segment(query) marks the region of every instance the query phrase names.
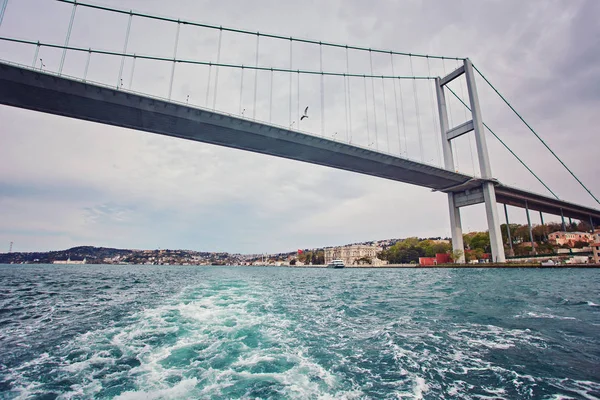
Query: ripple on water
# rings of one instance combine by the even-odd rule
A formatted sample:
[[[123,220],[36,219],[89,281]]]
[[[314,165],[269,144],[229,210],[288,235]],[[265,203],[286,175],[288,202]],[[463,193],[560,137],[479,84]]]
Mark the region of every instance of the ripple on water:
[[[0,366],[0,397],[33,397],[146,399],[151,398],[500,398],[599,398],[600,388],[597,369],[599,354],[598,273],[585,271],[586,276],[561,275],[561,271],[510,271],[300,270],[269,268],[245,268],[123,267],[65,268],[57,275],[51,267],[41,267],[29,278],[42,279],[47,275],[43,289],[16,292],[21,288],[36,288],[25,273],[1,268],[0,292],[9,296],[0,300],[0,310],[9,310],[19,317],[3,326],[6,311],[0,312],[0,350],[7,355]],[[583,299],[584,304],[556,301],[557,294],[569,287],[571,299]],[[32,293],[31,298],[18,293]]]

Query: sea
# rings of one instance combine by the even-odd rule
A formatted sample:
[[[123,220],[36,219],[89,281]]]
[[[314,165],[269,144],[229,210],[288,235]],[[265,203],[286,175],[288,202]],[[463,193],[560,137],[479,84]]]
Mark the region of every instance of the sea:
[[[489,399],[600,399],[600,269],[520,269],[516,268],[414,269],[319,269],[315,268],[97,265],[0,265],[0,399]]]

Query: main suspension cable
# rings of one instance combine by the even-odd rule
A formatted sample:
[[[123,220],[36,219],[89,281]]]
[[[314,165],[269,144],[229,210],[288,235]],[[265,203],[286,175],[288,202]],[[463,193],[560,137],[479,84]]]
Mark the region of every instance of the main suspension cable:
[[[577,181],[590,195],[595,200],[600,204],[600,201],[592,193],[581,181],[566,165],[554,152],[546,143],[528,123],[524,119],[513,107],[506,99],[490,82],[474,65],[473,67],[477,72],[484,80],[498,95],[507,105],[518,117],[529,129],[537,138],[563,166]]]
[[[81,6],[99,10],[123,14],[132,14],[133,16],[168,22],[172,23],[179,22],[185,25],[193,26],[211,29],[216,29],[241,34],[252,35],[256,35],[257,32],[214,25],[186,20],[182,20],[166,17],[127,10],[98,5],[90,3],[82,2],[79,0],[57,0],[55,1],[71,4],[76,4]],[[418,57],[423,58],[427,57],[439,59],[443,59],[464,60],[464,57],[454,57],[413,53],[400,52],[381,49],[374,49],[357,46],[312,40],[259,32],[260,35],[267,38],[285,40],[289,40],[309,44],[340,48],[348,48],[353,50],[366,51],[389,54],[391,52],[395,55]]]
[[[243,67],[248,70],[255,70],[270,71],[271,69],[275,72],[298,73],[310,75],[315,75],[336,76],[340,77],[345,75],[349,77],[364,78],[364,77],[371,78],[395,79],[418,80],[435,80],[437,77],[423,76],[400,76],[380,75],[374,76],[366,74],[347,74],[343,72],[333,72],[310,70],[295,70],[283,68],[267,67],[261,67],[246,65]],[[36,46],[70,50],[84,52],[89,52],[106,55],[134,58],[134,53],[124,53],[105,50],[60,45],[35,41],[11,38],[7,37],[0,37],[0,41],[5,41],[32,45]],[[202,61],[186,59],[177,59],[155,56],[143,55],[135,53],[135,57],[140,59],[169,62],[174,61],[178,63],[219,67],[230,68],[241,68],[241,64],[233,64],[208,61]]]
[[[560,200],[558,196],[533,172],[509,147],[505,144],[487,124],[484,121],[483,124],[488,130],[517,160],[537,179],[556,199]],[[470,112],[471,109],[447,84],[446,87]]]

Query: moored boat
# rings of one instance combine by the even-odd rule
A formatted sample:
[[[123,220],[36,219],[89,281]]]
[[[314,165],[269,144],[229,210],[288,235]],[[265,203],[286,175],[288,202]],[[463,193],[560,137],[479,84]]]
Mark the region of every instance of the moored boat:
[[[327,268],[336,268],[336,269],[345,267],[343,260],[339,259],[335,259],[337,260],[332,260],[327,266]]]

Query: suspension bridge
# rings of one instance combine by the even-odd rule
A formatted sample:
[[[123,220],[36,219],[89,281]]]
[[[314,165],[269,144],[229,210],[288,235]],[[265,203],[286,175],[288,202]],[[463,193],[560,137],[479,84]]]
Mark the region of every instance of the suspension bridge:
[[[600,225],[600,210],[562,200],[532,170],[483,120],[475,77],[490,87],[543,145],[597,203],[597,198],[564,163],[468,58],[397,52],[249,31],[149,14],[73,0],[54,0],[63,11],[70,7],[70,17],[63,42],[43,37],[0,35],[0,43],[11,47],[0,54],[0,104],[275,156],[379,177],[429,188],[447,194],[454,250],[463,250],[460,208],[481,203],[485,206],[493,260],[505,262],[497,203],[503,204],[508,224],[507,205],[524,208],[529,222],[531,210],[550,214],[571,218],[588,222],[592,227]],[[498,140],[549,193],[544,195],[506,185],[495,179],[491,169],[487,145],[488,136]],[[72,37],[78,13],[97,13],[123,23],[124,30],[120,48],[75,44]],[[135,26],[139,21],[159,23],[174,31],[169,55],[132,51]],[[201,58],[180,56],[184,48],[182,30],[187,30],[189,43],[200,40],[215,46],[214,53]],[[458,151],[453,142],[462,136],[467,137],[472,173],[460,172]],[[9,0],[0,0],[0,30],[11,16]],[[162,69],[169,81],[147,81],[153,69]],[[190,89],[189,77],[206,82],[203,89]],[[237,59],[224,60],[227,47],[229,42]],[[330,69],[324,62],[326,52],[332,52]],[[464,117],[452,113],[453,106],[462,110]],[[232,38],[245,42],[241,50]],[[385,74],[380,67],[385,61],[389,64]],[[424,73],[416,75],[417,63]],[[193,76],[182,71],[194,68]],[[310,59],[318,60],[318,65],[310,65]]]

